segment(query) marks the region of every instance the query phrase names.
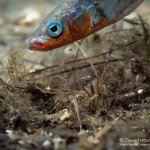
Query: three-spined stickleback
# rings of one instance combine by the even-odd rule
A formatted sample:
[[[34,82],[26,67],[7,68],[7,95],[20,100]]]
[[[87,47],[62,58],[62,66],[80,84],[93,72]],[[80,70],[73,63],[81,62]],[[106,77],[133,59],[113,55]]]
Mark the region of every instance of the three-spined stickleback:
[[[37,29],[29,39],[28,41],[28,45],[29,49],[33,50],[44,51],[48,51],[69,44],[73,42],[84,38],[105,27],[115,23],[120,20],[124,17],[129,14],[137,8],[144,0],[66,0],[64,3],[57,7],[46,16]]]

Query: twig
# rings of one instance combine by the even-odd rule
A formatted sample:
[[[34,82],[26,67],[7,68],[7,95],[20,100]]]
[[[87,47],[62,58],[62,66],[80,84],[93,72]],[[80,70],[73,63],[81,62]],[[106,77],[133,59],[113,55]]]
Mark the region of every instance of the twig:
[[[77,101],[73,98],[72,101],[74,105],[77,116],[79,124],[80,130],[81,132],[82,130],[82,126],[80,116],[79,114]]]
[[[47,75],[47,76],[37,78],[34,80],[38,80],[51,77],[57,75],[66,73],[70,72],[70,69],[66,69],[66,70],[59,72]],[[93,63],[94,66],[101,65],[107,63],[109,63],[121,61],[125,61],[127,59],[114,59],[112,60],[108,61],[110,62],[106,61],[95,63]],[[82,68],[87,68],[91,66],[90,64],[85,64],[85,65],[74,68],[72,68],[72,71],[79,70],[84,69]]]
[[[89,63],[90,64],[95,76],[97,77],[97,72],[92,62],[88,59],[87,58],[89,57],[87,55],[81,46],[76,42],[74,43],[76,47],[80,50],[84,57],[86,58]]]

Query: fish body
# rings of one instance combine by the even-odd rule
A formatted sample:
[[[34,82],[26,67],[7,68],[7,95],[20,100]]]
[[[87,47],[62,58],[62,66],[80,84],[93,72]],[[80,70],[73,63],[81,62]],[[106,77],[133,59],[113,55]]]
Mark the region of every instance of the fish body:
[[[29,39],[28,42],[28,46],[30,50],[47,51],[52,50],[71,43],[78,40],[82,39],[95,32],[100,30],[105,27],[117,22],[127,15],[129,14],[137,8],[144,0],[66,0],[63,4],[57,7],[46,16],[37,29]]]

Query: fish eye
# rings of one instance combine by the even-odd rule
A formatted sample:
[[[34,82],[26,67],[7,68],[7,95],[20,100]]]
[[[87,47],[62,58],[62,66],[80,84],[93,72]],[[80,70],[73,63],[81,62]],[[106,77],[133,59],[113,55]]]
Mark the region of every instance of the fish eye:
[[[56,20],[54,20],[48,23],[46,29],[48,37],[49,36],[53,38],[57,38],[58,37],[62,34],[63,30],[63,26],[61,22]]]

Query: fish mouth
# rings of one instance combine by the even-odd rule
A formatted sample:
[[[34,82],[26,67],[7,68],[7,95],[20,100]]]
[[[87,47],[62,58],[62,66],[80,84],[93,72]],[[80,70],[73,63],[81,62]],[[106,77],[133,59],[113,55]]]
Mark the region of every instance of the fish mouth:
[[[37,38],[32,38],[27,41],[28,45],[28,49],[38,51],[38,50],[42,50],[43,44],[42,42],[39,42]]]
[[[28,49],[35,51],[46,51],[47,49],[44,43],[38,40],[38,38],[31,38],[27,41],[28,47]]]

